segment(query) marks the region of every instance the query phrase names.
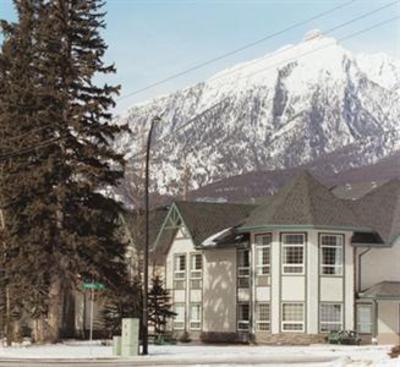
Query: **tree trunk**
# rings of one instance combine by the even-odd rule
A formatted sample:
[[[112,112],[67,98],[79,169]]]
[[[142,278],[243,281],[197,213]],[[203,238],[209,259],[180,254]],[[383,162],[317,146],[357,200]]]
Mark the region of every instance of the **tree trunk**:
[[[46,338],[49,343],[55,343],[59,340],[62,314],[63,305],[62,288],[61,281],[60,277],[54,277],[50,288],[49,297],[48,320],[48,325]]]
[[[45,343],[45,333],[46,323],[43,316],[41,317],[33,320],[32,337],[32,339],[33,343],[37,344],[41,344]]]

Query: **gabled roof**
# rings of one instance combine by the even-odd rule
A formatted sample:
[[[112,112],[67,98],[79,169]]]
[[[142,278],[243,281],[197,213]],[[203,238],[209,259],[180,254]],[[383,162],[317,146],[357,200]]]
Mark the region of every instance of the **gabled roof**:
[[[392,180],[388,182],[370,192],[360,199],[351,203],[353,209],[360,218],[367,226],[375,229],[386,244],[392,244],[400,234],[400,180]]]
[[[358,294],[361,298],[384,299],[400,299],[400,281],[383,281],[378,283],[371,287]]]
[[[125,221],[132,239],[132,240],[138,248],[144,248],[145,236],[145,214],[143,209],[127,212],[124,216]],[[152,209],[149,214],[149,238],[150,248],[154,243],[163,223],[168,212],[169,208],[164,206]]]
[[[191,202],[177,201],[175,204],[187,228],[190,233],[195,246],[200,246],[202,242],[214,234],[228,228],[242,224],[248,216],[257,206],[246,204],[215,203],[203,202]]]
[[[345,229],[360,229],[369,230],[358,219],[356,215],[344,200],[338,198],[325,186],[307,172],[303,172],[280,190],[266,203],[256,208],[242,226],[242,228],[278,226],[306,226]]]

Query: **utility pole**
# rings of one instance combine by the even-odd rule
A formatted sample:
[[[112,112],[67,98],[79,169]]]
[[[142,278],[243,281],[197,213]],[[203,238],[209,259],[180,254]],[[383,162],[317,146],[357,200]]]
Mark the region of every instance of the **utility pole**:
[[[148,352],[148,298],[149,258],[149,168],[150,154],[152,135],[154,127],[154,124],[161,121],[161,119],[159,116],[155,116],[151,121],[150,129],[149,129],[147,142],[146,153],[145,180],[145,238],[144,261],[144,277],[143,275],[144,282],[143,301],[142,324],[142,354],[147,356]]]

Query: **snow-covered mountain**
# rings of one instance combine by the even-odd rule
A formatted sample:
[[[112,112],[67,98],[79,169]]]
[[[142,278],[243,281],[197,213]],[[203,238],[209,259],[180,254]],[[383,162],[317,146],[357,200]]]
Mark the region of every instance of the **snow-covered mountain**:
[[[204,82],[132,107],[128,112],[118,118],[117,123],[128,123],[132,133],[123,136],[115,143],[137,168],[138,152],[142,151],[144,143],[144,134],[153,116],[163,113],[163,122],[157,126],[153,151],[153,174],[156,190],[161,193],[174,193],[186,183],[192,190],[223,178],[253,171],[291,168],[307,164],[317,160],[324,163],[330,171],[337,172],[374,163],[400,150],[400,60],[393,59],[384,54],[368,55],[355,55],[343,47],[334,39],[313,31],[299,44],[287,46],[265,56],[220,72]],[[218,105],[191,123],[186,122],[217,104]]]

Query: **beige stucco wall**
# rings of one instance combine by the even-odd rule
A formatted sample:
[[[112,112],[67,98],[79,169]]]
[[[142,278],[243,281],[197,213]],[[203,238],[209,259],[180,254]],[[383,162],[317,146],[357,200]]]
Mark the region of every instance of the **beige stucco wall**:
[[[189,327],[190,317],[190,302],[202,302],[202,294],[201,290],[190,290],[190,255],[194,253],[202,253],[195,249],[195,247],[190,237],[184,232],[186,231],[179,230],[176,235],[171,245],[166,257],[165,274],[165,280],[166,288],[170,291],[172,304],[177,303],[185,303],[185,330],[190,331]],[[186,278],[185,289],[175,290],[173,285],[174,281],[174,259],[175,255],[180,255],[182,254],[186,255]]]
[[[397,240],[391,248],[379,249],[374,248],[361,257],[361,291],[373,285],[382,281],[400,281],[400,240]],[[364,249],[357,249],[358,254],[366,250]]]
[[[204,251],[203,302],[203,331],[208,332],[236,332],[236,249],[221,249],[219,250],[208,250]]]
[[[377,320],[378,335],[377,336],[379,344],[400,344],[400,339],[399,335],[400,331],[400,302],[390,301],[378,301],[378,322]]]

